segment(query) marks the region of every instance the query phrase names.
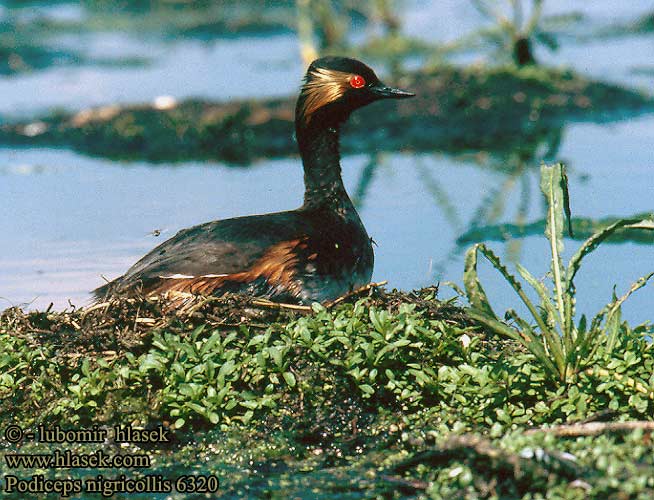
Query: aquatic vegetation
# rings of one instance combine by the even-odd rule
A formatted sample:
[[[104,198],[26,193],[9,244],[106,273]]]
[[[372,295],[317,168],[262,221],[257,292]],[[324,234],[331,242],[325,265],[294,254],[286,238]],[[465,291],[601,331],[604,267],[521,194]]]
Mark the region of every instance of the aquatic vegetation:
[[[439,66],[454,56],[462,54],[483,54],[488,64],[494,65],[513,64],[519,67],[533,65],[537,63],[534,53],[537,47],[543,47],[550,51],[556,51],[562,39],[578,41],[578,36],[586,19],[583,13],[575,11],[553,15],[544,14],[544,0],[470,0],[470,4],[486,22],[470,32],[447,42],[437,44],[414,38],[406,34],[398,27],[377,36],[372,36],[362,44],[349,49],[363,57],[378,57],[384,60],[390,59],[395,67],[399,67],[403,61],[417,58],[427,67]]]
[[[481,36],[496,44],[500,50],[500,53],[504,52],[509,54],[514,63],[520,66],[530,65],[536,63],[533,46],[536,41],[540,42],[550,49],[556,48],[556,43],[552,37],[540,27],[544,4],[544,0],[531,0],[530,15],[525,18],[525,6],[523,0],[515,0],[508,2],[499,2],[495,0],[472,0],[472,3],[481,14],[495,23],[497,27],[481,32]],[[500,7],[503,3],[511,12],[505,14]]]
[[[33,428],[36,424],[71,426],[132,424],[142,426],[164,425],[174,436],[173,443],[152,447],[128,446],[123,452],[146,453],[155,459],[148,473],[170,476],[199,470],[219,476],[222,495],[296,496],[311,491],[312,498],[369,498],[376,495],[404,498],[465,494],[485,496],[491,487],[498,495],[524,499],[535,493],[601,499],[626,490],[647,499],[654,491],[654,450],[648,434],[654,405],[654,351],[648,326],[629,326],[619,316],[619,298],[607,309],[602,326],[610,335],[595,335],[595,358],[603,361],[584,368],[562,383],[535,348],[518,335],[496,335],[498,320],[436,300],[437,288],[405,293],[370,290],[370,296],[331,307],[315,305],[307,311],[264,306],[246,297],[231,296],[206,301],[184,317],[163,314],[158,301],[135,299],[66,312],[6,310],[0,317],[0,414],[5,422]],[[560,170],[547,178],[559,209],[563,204]],[[20,453],[50,453],[59,446],[28,442],[21,445]],[[563,218],[550,213],[555,234],[562,232]],[[71,444],[76,453],[94,452],[92,444]],[[71,477],[88,477],[92,470],[67,470]]]
[[[333,1],[313,0],[297,0],[297,30],[302,58],[306,64],[323,55],[338,53],[348,54],[349,56],[367,59],[371,56],[383,54],[383,62],[397,68],[405,57],[415,53],[418,47],[435,50],[434,45],[423,42],[412,41],[401,33],[401,16],[397,4],[388,0],[378,0],[374,2]],[[371,34],[365,37],[365,41],[354,41],[351,36],[362,23],[366,25]],[[385,45],[385,50],[379,47]]]
[[[563,166],[558,164],[552,167],[542,165],[541,170],[541,189],[548,205],[545,233],[550,243],[552,291],[521,265],[517,265],[518,272],[536,293],[540,301],[538,308],[531,300],[521,284],[506,268],[495,254],[483,244],[475,244],[466,254],[465,284],[467,297],[471,305],[470,315],[499,334],[508,336],[524,345],[542,364],[550,375],[564,382],[577,378],[582,370],[589,368],[598,363],[597,352],[601,351],[603,356],[610,355],[627,327],[621,321],[621,304],[633,293],[644,286],[654,276],[654,272],[647,274],[634,283],[624,295],[616,297],[589,322],[583,314],[576,324],[575,300],[576,291],[574,280],[584,258],[619,229],[639,227],[652,229],[652,215],[619,220],[588,238],[571,258],[567,266],[563,265],[561,257],[565,227],[565,217],[570,218],[567,177]],[[499,321],[478,278],[477,261],[480,252],[506,280],[514,290],[528,310],[536,326],[521,318],[514,310],[507,311],[507,318],[515,322],[517,330]]]
[[[394,295],[378,303],[392,305],[394,314],[366,302],[330,311],[316,304],[312,316],[292,318],[286,315],[287,325],[259,323],[277,316],[256,314],[255,319],[245,320],[241,316],[251,300],[209,302],[204,310],[195,311],[206,319],[200,322],[190,317],[183,321],[173,316],[162,316],[158,303],[138,301],[114,304],[108,316],[100,309],[69,314],[37,313],[25,316],[10,309],[3,314],[2,328],[7,355],[1,366],[14,368],[14,375],[2,381],[3,395],[17,388],[28,379],[31,394],[40,405],[52,400],[48,392],[61,382],[67,389],[56,391],[56,404],[40,417],[62,419],[71,409],[73,422],[89,418],[105,418],[111,406],[142,398],[144,386],[149,386],[158,394],[157,401],[141,401],[141,405],[154,405],[142,414],[145,419],[156,408],[182,427],[185,421],[229,424],[233,421],[249,421],[257,410],[280,406],[292,394],[296,396],[333,379],[330,390],[343,390],[359,401],[369,400],[374,394],[391,404],[419,405],[423,397],[422,391],[410,386],[408,381],[422,376],[421,387],[431,376],[421,372],[420,350],[432,350],[435,357],[445,346],[435,340],[448,332],[453,335],[459,323],[463,329],[468,319],[455,307],[447,304],[429,304],[434,292],[426,292],[402,305]],[[77,366],[71,374],[68,368],[58,369],[47,339],[39,355],[21,352],[31,344],[31,332],[47,329],[68,346],[60,355],[69,360],[63,366]],[[136,336],[119,333],[125,320],[136,313],[140,315],[135,324],[149,325],[147,343],[143,345]],[[90,342],[89,355],[77,363],[80,346]],[[407,372],[399,369],[414,359],[419,364]],[[84,328],[86,340],[75,338],[75,331]],[[30,357],[14,367],[13,363],[25,354]],[[418,303],[423,304],[424,313],[413,313]],[[108,350],[118,354],[119,359],[107,354]],[[11,331],[26,333],[11,337]]]
[[[30,27],[38,38],[56,35],[84,34],[119,31],[136,36],[156,35],[166,37],[181,37],[207,39],[244,34],[268,35],[291,30],[294,7],[294,1],[265,2],[262,6],[259,2],[209,1],[157,1],[133,2],[80,0],[60,1],[64,7],[78,7],[70,10],[75,14],[64,16],[52,16],[46,8],[53,2],[33,2],[33,12],[27,12],[23,5],[6,2],[8,18],[20,21],[21,26]]]
[[[376,59],[388,65],[393,72],[399,72],[406,63],[419,61],[426,67],[440,66],[458,54],[480,53],[486,55],[487,63],[493,65],[514,64],[521,67],[536,64],[534,53],[539,46],[554,51],[558,49],[561,39],[574,40],[585,18],[582,13],[575,11],[554,15],[544,15],[544,0],[471,0],[470,3],[486,22],[471,32],[449,41],[436,43],[412,36],[403,29],[402,4],[385,0],[356,5],[349,2],[300,0],[298,4],[298,31],[303,59],[307,63],[316,57],[337,51],[365,59]],[[365,19],[369,27],[369,34],[362,40],[352,35],[354,20]]]
[[[633,24],[633,30],[638,33],[650,33],[654,31],[654,11],[644,15]]]
[[[654,32],[654,12],[649,11],[637,17],[637,18],[626,21],[622,20],[612,22],[605,26],[603,26],[586,36],[587,40],[607,39],[625,37],[632,37],[635,35],[646,35]]]
[[[653,447],[641,430],[619,436],[600,421],[599,437],[586,437],[584,426],[567,425],[560,435],[548,426],[600,418],[649,420],[654,408],[654,350],[639,328],[624,327],[616,349],[606,355],[606,365],[585,371],[566,387],[552,381],[543,365],[517,341],[500,337],[472,320],[456,305],[435,300],[435,288],[406,294],[375,292],[369,297],[328,309],[316,305],[311,312],[257,307],[251,300],[235,297],[210,301],[186,318],[162,315],[157,301],[127,301],[90,310],[24,313],[11,308],[0,316],[0,414],[5,422],[30,427],[38,424],[80,427],[96,424],[165,425],[175,437],[173,444],[151,447],[130,446],[123,452],[146,453],[156,459],[148,473],[181,474],[197,469],[220,476],[222,495],[236,494],[245,488],[254,496],[272,491],[280,495],[312,491],[312,498],[367,498],[375,494],[391,494],[400,499],[420,493],[437,498],[445,492],[482,491],[491,484],[498,492],[520,498],[529,491],[578,491],[571,481],[583,481],[585,498],[600,498],[626,487],[643,496],[652,492]],[[48,453],[58,446],[25,442],[20,453]],[[79,453],[93,452],[93,445],[70,444]],[[92,476],[90,469],[66,471],[74,477]]]
[[[490,488],[499,496],[527,499],[534,494],[601,499],[625,491],[646,499],[654,492],[654,448],[648,434],[654,426],[654,351],[648,326],[631,327],[619,317],[619,298],[606,311],[602,326],[609,335],[595,335],[595,358],[603,362],[584,368],[563,383],[553,373],[558,364],[544,364],[540,351],[517,334],[497,335],[497,320],[436,299],[437,288],[406,293],[371,291],[369,297],[328,308],[315,304],[309,311],[261,306],[250,298],[234,296],[208,300],[184,318],[162,314],[158,301],[136,299],[67,312],[6,310],[0,319],[0,418],[27,428],[38,424],[72,426],[132,424],[142,426],[164,425],[174,436],[173,443],[152,447],[128,446],[123,452],[146,453],[155,460],[148,474],[179,475],[200,469],[221,479],[221,495],[292,496],[311,491],[312,498],[369,498],[375,495],[405,498],[466,494],[486,497]],[[565,201],[560,168],[544,179],[560,210]],[[49,453],[58,446],[25,442],[20,453]],[[554,232],[562,233],[564,219],[550,212]],[[94,452],[92,444],[72,444],[76,453]],[[92,474],[85,468],[68,472],[74,479]]]
[[[398,84],[418,94],[410,102],[388,103],[384,113],[379,113],[374,105],[353,116],[342,139],[342,150],[344,154],[403,149],[417,151],[467,151],[508,152],[528,149],[569,122],[603,122],[622,119],[654,110],[654,102],[649,96],[613,85],[590,80],[572,72],[537,68],[471,68],[441,67],[436,70],[410,73],[396,79]],[[263,157],[280,157],[297,154],[293,134],[294,100],[290,98],[219,103],[203,101],[184,101],[162,110],[155,104],[132,106],[112,106],[82,111],[76,114],[58,113],[22,123],[0,125],[0,143],[66,146],[95,155],[161,161],[188,160],[194,158],[213,158],[237,164],[246,164]],[[363,124],[373,118],[380,128],[380,134],[369,134]]]

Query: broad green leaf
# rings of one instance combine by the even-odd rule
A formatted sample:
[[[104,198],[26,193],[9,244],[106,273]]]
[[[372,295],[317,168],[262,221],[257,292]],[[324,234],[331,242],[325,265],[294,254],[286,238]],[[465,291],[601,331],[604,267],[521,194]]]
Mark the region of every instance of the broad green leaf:
[[[222,339],[220,331],[215,331],[207,340],[202,346],[200,350],[200,355],[204,357],[208,353],[213,349],[216,344]]]
[[[201,325],[195,329],[193,331],[191,334],[191,339],[194,341],[201,335],[206,327],[206,325],[204,324],[202,325]]]
[[[236,366],[235,362],[232,360],[228,360],[220,367],[218,375],[219,378],[223,378],[231,374],[234,370]]]
[[[268,350],[269,353],[273,360],[273,361],[277,367],[277,368],[281,369],[283,362],[283,348],[278,346],[271,346]]]
[[[359,386],[359,388],[365,395],[369,396],[375,393],[374,388],[368,384],[363,384]]]
[[[284,372],[283,375],[284,380],[285,380],[289,387],[294,387],[296,384],[296,379],[293,373],[291,372]]]

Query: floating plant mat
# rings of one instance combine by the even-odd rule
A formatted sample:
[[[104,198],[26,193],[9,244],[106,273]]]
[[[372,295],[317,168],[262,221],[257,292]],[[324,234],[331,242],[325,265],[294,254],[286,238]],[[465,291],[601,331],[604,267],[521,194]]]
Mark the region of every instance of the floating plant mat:
[[[654,450],[651,438],[652,388],[648,380],[654,367],[652,347],[637,329],[627,329],[621,350],[630,355],[607,360],[606,366],[593,368],[568,387],[556,386],[519,344],[487,334],[452,303],[436,301],[434,288],[406,294],[373,290],[331,308],[313,307],[310,311],[256,304],[239,296],[206,302],[188,317],[164,316],[155,301],[130,300],[67,312],[6,310],[0,318],[0,414],[5,422],[28,428],[60,424],[67,428],[125,425],[161,427],[172,436],[166,443],[117,445],[111,443],[66,444],[75,453],[137,454],[149,456],[152,464],[140,473],[172,479],[198,472],[218,477],[221,486],[213,497],[354,499],[380,495],[390,498],[435,498],[469,491],[517,499],[533,493],[558,492],[564,498],[608,498],[627,488],[642,499],[653,493]],[[19,453],[54,453],[61,445],[25,441]],[[107,470],[69,469],[64,474],[74,481],[107,474]],[[118,494],[114,498],[167,498],[162,494]],[[116,469],[110,475],[140,476],[132,469]],[[61,471],[47,470],[46,477],[61,477]],[[10,474],[3,460],[0,471]],[[10,444],[4,452],[19,451]]]
[[[441,67],[431,72],[414,73],[393,78],[393,82],[416,93],[417,98],[388,105],[382,114],[373,105],[354,114],[342,137],[343,153],[403,150],[460,152],[482,150],[492,152],[531,151],[571,122],[604,122],[624,119],[654,110],[654,101],[649,96],[613,85],[589,80],[572,72],[541,68],[505,69]],[[282,157],[297,154],[293,138],[294,98],[220,103],[195,100],[136,106],[110,106],[82,111],[75,114],[58,113],[23,123],[6,123],[0,127],[0,143],[14,144],[64,146],[95,155],[164,161],[210,158],[238,164],[246,164],[259,158]],[[376,132],[371,134],[367,125],[372,120],[376,121]]]

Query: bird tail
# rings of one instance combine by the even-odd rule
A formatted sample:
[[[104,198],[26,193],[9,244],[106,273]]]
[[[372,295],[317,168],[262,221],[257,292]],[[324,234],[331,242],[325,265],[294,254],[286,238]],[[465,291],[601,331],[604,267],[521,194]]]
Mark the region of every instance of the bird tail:
[[[118,280],[114,280],[99,287],[92,291],[93,296],[95,302],[101,302],[105,301],[110,298],[118,287]]]

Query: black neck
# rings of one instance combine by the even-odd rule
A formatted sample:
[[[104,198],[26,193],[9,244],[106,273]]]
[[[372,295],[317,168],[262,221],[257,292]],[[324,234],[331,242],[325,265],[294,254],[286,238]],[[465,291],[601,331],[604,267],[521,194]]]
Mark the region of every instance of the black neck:
[[[296,134],[304,168],[305,192],[304,207],[310,207],[327,204],[336,205],[351,204],[342,182],[341,173],[339,145],[339,121],[323,121],[314,119],[307,125],[303,120],[297,120]]]

